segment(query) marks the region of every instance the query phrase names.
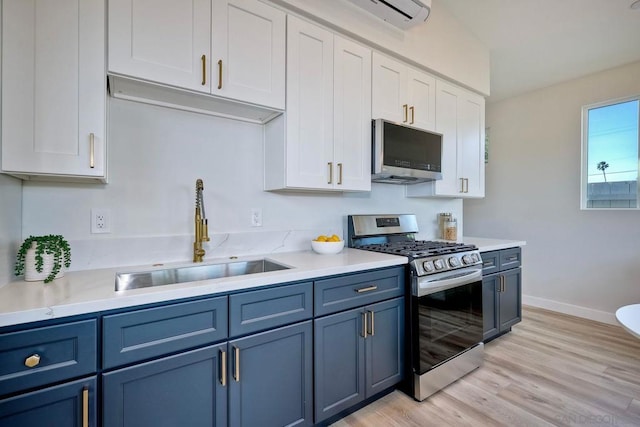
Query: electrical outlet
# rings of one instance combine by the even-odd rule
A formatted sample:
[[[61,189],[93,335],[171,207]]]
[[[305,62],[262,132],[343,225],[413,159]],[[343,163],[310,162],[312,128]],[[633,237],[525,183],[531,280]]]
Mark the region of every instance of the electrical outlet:
[[[252,208],[251,211],[251,225],[254,227],[261,227],[262,225],[262,209],[260,208]]]
[[[111,233],[111,211],[108,209],[102,209],[93,208],[91,211],[91,233],[94,234],[107,233]]]

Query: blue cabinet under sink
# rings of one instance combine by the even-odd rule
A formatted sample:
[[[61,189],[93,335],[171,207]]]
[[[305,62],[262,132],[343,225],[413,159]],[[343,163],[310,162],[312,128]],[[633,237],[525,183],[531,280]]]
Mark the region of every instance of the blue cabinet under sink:
[[[322,423],[400,381],[402,372],[404,267],[390,267],[299,282],[273,285],[220,295],[174,301],[16,326],[0,328],[0,359],[6,375],[0,374],[0,425],[25,426],[37,425],[126,427],[183,425],[187,419],[190,426],[305,426]],[[355,379],[355,398],[335,403],[350,388],[340,386]],[[368,317],[368,338],[364,340],[359,336],[364,312]]]

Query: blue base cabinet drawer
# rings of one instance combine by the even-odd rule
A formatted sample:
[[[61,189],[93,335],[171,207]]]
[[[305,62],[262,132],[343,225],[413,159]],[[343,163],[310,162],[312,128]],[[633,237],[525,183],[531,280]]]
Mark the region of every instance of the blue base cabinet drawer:
[[[28,389],[95,373],[97,368],[97,323],[95,319],[39,328],[17,332],[0,334],[0,396]]]
[[[386,269],[353,274],[334,278],[315,281],[314,289],[314,315],[319,316],[329,314],[404,295],[404,266]]]
[[[58,427],[97,427],[96,384],[96,379],[94,375],[93,377],[43,389],[6,399],[0,401],[0,426],[15,427],[53,426]]]
[[[228,337],[228,298],[224,296],[197,301],[174,304],[126,313],[104,316],[103,321],[103,368],[107,369],[118,366],[221,341]]]
[[[230,336],[233,337],[277,327],[305,320],[311,319],[313,312],[313,286],[311,282],[289,285],[269,289],[246,292],[230,296]]]

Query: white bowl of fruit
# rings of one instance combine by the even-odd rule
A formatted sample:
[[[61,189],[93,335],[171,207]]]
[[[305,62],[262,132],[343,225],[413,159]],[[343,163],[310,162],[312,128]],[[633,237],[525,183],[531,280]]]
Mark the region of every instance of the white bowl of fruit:
[[[340,252],[344,247],[344,241],[334,234],[331,236],[320,235],[315,239],[311,241],[311,244],[313,251],[319,254],[336,254]]]

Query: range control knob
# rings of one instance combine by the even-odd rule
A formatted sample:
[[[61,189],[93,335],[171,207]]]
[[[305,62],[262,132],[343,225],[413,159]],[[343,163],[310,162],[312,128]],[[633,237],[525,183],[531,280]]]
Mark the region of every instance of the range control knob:
[[[473,263],[474,262],[471,255],[467,254],[462,257],[462,261],[464,265],[468,265]]]
[[[423,263],[423,267],[426,272],[430,272],[434,271],[434,266],[432,261],[426,261]]]
[[[440,270],[444,269],[445,266],[443,261],[442,259],[438,259],[434,261],[434,265],[436,270]]]
[[[473,262],[474,263],[479,262],[480,260],[479,255],[477,253],[473,253],[471,254],[471,258]]]
[[[460,265],[459,261],[457,257],[450,257],[448,260],[449,265],[452,267],[457,267]]]

